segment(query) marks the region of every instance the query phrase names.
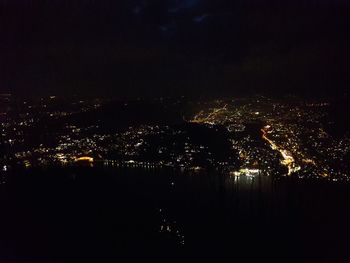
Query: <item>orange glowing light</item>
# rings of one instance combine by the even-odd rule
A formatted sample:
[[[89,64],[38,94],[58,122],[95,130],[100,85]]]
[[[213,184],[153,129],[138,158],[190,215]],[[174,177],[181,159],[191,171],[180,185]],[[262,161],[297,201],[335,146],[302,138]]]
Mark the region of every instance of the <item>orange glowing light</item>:
[[[75,159],[76,162],[82,161],[86,161],[91,163],[95,161],[94,160],[92,157],[88,157],[84,156],[85,157],[80,157]]]

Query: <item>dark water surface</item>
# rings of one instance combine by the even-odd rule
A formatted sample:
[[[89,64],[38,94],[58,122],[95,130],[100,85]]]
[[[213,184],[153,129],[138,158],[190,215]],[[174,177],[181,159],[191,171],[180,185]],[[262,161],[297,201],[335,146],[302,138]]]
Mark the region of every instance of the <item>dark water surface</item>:
[[[15,173],[7,176],[8,182],[0,186],[0,262],[81,262],[170,261],[181,262],[205,260],[246,262],[350,262],[350,184],[316,181],[278,180],[267,177],[253,178],[242,177],[238,178],[224,176],[215,172],[197,173],[182,173],[171,170],[155,170],[87,168],[58,169],[36,170]]]

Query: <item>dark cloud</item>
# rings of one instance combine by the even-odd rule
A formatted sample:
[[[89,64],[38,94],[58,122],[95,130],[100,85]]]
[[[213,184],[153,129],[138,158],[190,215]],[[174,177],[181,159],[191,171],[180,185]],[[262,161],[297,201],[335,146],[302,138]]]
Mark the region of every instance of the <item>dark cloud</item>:
[[[349,83],[346,70],[349,56],[347,32],[349,27],[348,4],[343,1],[289,1],[259,0],[233,1],[186,0],[93,1],[14,1],[1,1],[0,32],[2,38],[0,42],[0,90],[9,90],[19,94],[42,93],[85,93],[124,96],[191,94],[233,94],[245,91],[252,91],[282,94],[287,92],[314,93],[342,92]]]

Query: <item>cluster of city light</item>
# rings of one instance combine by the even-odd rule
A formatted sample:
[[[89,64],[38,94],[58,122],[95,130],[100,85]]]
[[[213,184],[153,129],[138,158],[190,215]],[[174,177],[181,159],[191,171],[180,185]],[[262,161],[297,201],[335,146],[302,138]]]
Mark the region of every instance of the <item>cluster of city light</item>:
[[[286,150],[285,149],[281,149],[277,144],[267,137],[267,133],[268,134],[266,129],[270,128],[272,126],[265,126],[265,128],[260,130],[262,131],[262,138],[268,142],[273,150],[275,150],[279,151],[283,158],[282,162],[281,160],[281,164],[282,164],[288,168],[288,174],[289,176],[296,172],[301,170],[301,168],[300,166],[295,164],[295,160],[293,156]]]
[[[243,168],[238,171],[234,171],[230,172],[230,175],[236,177],[245,176],[249,178],[253,178],[260,175],[261,173],[262,172],[258,169]]]
[[[215,108],[211,110],[212,111],[207,114],[203,111],[202,111],[195,116],[194,117],[190,122],[195,123],[204,123],[214,125],[212,124],[217,124],[218,116],[219,114],[227,111],[227,105],[226,103],[223,107],[219,108]]]
[[[213,125],[224,125],[230,133],[245,132],[246,123],[256,120],[262,122],[272,123],[274,130],[268,125],[262,130],[263,134],[262,138],[267,141],[271,149],[279,154],[281,159],[280,164],[288,169],[287,175],[297,174],[298,178],[307,175],[321,177],[329,176],[331,174],[342,176],[341,171],[331,167],[326,163],[320,161],[321,156],[316,156],[312,147],[316,147],[319,154],[330,156],[335,160],[343,162],[344,158],[342,152],[348,152],[349,142],[341,144],[346,140],[340,140],[339,144],[331,144],[325,145],[322,140],[330,138],[322,126],[321,120],[326,116],[324,112],[316,110],[320,107],[328,106],[330,104],[325,102],[311,103],[306,104],[301,101],[296,105],[280,102],[270,100],[263,98],[260,100],[232,100],[232,104],[224,101],[215,101],[215,106],[211,103],[204,104],[207,109],[203,109],[192,118],[191,122]],[[232,148],[239,152],[241,159],[245,165],[254,167],[258,165],[261,170],[262,174],[269,175],[280,171],[273,159],[276,158],[262,147],[254,147],[257,141],[248,135],[238,140],[232,140]],[[309,128],[306,122],[312,123],[316,128]],[[310,142],[305,146],[305,140]]]
[[[241,163],[241,167],[249,167],[236,171],[237,175],[247,175],[254,174],[253,170],[259,170],[262,175],[279,174],[286,166],[288,170],[287,174],[302,177],[329,177],[329,179],[348,177],[349,166],[346,162],[347,154],[350,150],[350,141],[349,137],[334,138],[328,134],[324,121],[326,115],[325,111],[319,109],[330,105],[327,101],[301,102],[277,101],[265,98],[246,98],[248,99],[220,100],[208,102],[196,102],[202,109],[189,122],[205,125],[210,128],[216,129],[218,124],[224,126],[230,134],[231,150],[238,153]],[[28,100],[21,103],[22,108],[17,117],[11,119],[9,114],[3,114],[6,118],[1,124],[0,134],[3,145],[12,150],[0,158],[1,169],[5,164],[8,171],[14,162],[28,167],[53,164],[74,164],[78,156],[94,156],[96,160],[112,160],[123,165],[146,167],[151,165],[162,166],[184,167],[195,170],[204,168],[193,162],[197,155],[205,155],[209,165],[224,167],[230,166],[226,161],[215,161],[215,155],[206,146],[195,144],[190,140],[177,147],[180,151],[174,152],[171,145],[158,145],[156,149],[157,161],[150,162],[147,158],[140,157],[150,144],[145,137],[150,136],[183,136],[182,131],[174,129],[170,126],[144,125],[133,127],[118,133],[105,133],[99,132],[99,125],[94,125],[87,127],[67,122],[60,133],[46,134],[50,141],[56,144],[42,142],[35,146],[29,146],[26,140],[28,128],[33,127],[40,122],[40,116],[57,118],[101,107],[103,101],[74,101],[75,109],[70,108],[60,111],[52,107],[57,98],[52,97],[35,102]],[[256,134],[266,123],[271,124],[266,126],[261,130],[262,136]],[[254,131],[249,124],[255,124]],[[128,163],[129,160],[135,160],[135,163]]]

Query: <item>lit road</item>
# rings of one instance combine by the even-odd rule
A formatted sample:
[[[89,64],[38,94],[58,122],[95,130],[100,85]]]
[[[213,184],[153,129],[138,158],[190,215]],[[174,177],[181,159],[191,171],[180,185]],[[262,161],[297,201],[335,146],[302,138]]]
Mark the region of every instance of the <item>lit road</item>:
[[[267,137],[268,132],[264,129],[261,129],[262,133],[262,138],[269,143],[272,149],[278,151],[279,151],[283,158],[282,162],[281,160],[281,164],[282,164],[288,168],[288,175],[290,175],[295,172],[300,170],[301,168],[301,167],[296,165],[294,157],[290,155],[288,151],[284,149],[281,149],[277,144]]]
[[[215,109],[205,117],[201,117],[200,114],[201,116],[204,112],[202,111],[197,114],[191,122],[196,123],[204,123],[213,124],[217,118],[216,119],[217,114],[218,114],[223,111],[227,110],[227,104],[220,108]]]

